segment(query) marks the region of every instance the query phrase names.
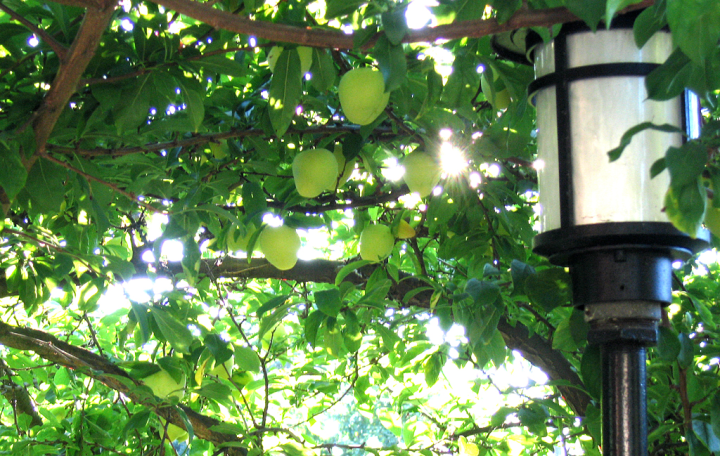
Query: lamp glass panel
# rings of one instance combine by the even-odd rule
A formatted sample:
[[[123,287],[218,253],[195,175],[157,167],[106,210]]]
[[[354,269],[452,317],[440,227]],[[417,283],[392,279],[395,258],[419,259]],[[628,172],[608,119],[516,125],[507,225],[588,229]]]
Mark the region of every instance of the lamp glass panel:
[[[595,33],[589,32],[570,34],[567,39],[568,57],[568,67],[574,67],[607,63],[637,62],[662,64],[673,51],[672,37],[669,33],[657,33],[651,37],[642,49],[638,49],[635,43],[632,29],[612,29],[610,30],[599,30]]]
[[[573,152],[572,151],[574,219],[576,225],[597,223],[641,221],[652,222],[668,222],[663,210],[664,196],[669,184],[669,175],[665,171],[651,180],[649,170],[655,161],[664,157],[666,149],[672,145],[678,146],[682,143],[680,135],[647,130],[635,136],[618,161],[609,162],[607,152],[619,145],[622,136],[628,128],[646,121],[661,124],[681,125],[681,106],[678,100],[659,102],[647,100],[643,77],[609,77],[577,81],[570,84],[570,105]]]
[[[549,86],[539,91],[536,96],[538,137],[538,159],[535,164],[538,175],[539,199],[536,209],[539,219],[541,232],[557,229],[561,227],[559,177],[556,90],[554,86]],[[554,51],[554,41],[539,46],[535,51],[535,71],[538,78],[555,72]]]
[[[559,179],[558,140],[557,126],[556,88],[552,86],[538,92],[536,97],[538,133],[537,137],[538,149],[538,158],[535,164],[538,176],[539,199],[536,209],[540,224],[540,232],[561,228],[561,219]]]
[[[640,123],[649,121],[658,124],[682,125],[682,107],[679,98],[666,102],[658,102],[647,99],[643,77],[627,76],[579,80],[572,82],[569,87],[571,120],[572,156],[575,224],[580,225],[596,223],[637,221],[660,222],[668,220],[661,208],[669,182],[668,172],[650,179],[649,170],[653,163],[664,156],[668,147],[681,145],[681,135],[648,130],[635,136],[619,160],[610,163],[607,152],[618,146],[622,135],[630,128]],[[662,63],[672,51],[672,39],[669,33],[658,33],[641,49],[636,48],[632,30],[620,29],[590,33],[573,34],[568,37],[568,59],[570,67],[607,63],[629,62]]]
[[[630,128],[640,123],[648,121],[658,124],[682,125],[682,106],[679,98],[668,102],[656,102],[647,99],[643,78],[635,76],[615,76],[573,81],[569,84],[574,221],[575,225],[612,222],[637,221],[668,221],[662,210],[664,195],[669,183],[667,171],[650,180],[649,170],[654,162],[663,157],[668,146],[679,146],[682,140],[681,135],[648,130],[635,136],[619,160],[610,163],[607,152],[618,146],[621,136]],[[641,49],[637,49],[631,29],[613,29],[571,34],[567,37],[568,63],[570,67],[609,63],[663,63],[673,50],[670,33],[658,33]],[[537,94],[539,212],[541,232],[560,228],[560,197],[558,163],[558,142],[555,89],[551,86],[540,90]],[[554,44],[550,42],[537,48],[535,54],[536,77],[540,77],[554,72]]]

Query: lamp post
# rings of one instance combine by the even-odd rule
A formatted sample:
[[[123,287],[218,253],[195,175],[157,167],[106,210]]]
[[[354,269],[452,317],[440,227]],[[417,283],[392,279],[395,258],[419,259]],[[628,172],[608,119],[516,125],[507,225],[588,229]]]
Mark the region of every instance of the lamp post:
[[[602,378],[603,453],[607,456],[643,456],[647,453],[646,377],[646,348],[657,343],[657,326],[663,306],[671,302],[672,262],[685,259],[708,246],[706,233],[693,238],[675,229],[669,222],[663,210],[663,196],[669,185],[668,172],[651,179],[649,171],[652,164],[663,157],[669,146],[681,146],[683,135],[647,130],[635,136],[621,158],[611,163],[606,153],[617,146],[624,131],[643,122],[681,126],[696,137],[699,123],[696,97],[690,94],[667,102],[648,101],[643,78],[665,60],[673,50],[672,39],[668,31],[657,32],[640,51],[633,40],[632,19],[620,17],[610,29],[593,32],[581,24],[566,24],[556,38],[533,49],[537,79],[529,87],[537,107],[539,196],[541,231],[535,238],[533,250],[555,264],[569,267],[572,279],[574,304],[583,308],[590,327],[588,342],[601,345]]]

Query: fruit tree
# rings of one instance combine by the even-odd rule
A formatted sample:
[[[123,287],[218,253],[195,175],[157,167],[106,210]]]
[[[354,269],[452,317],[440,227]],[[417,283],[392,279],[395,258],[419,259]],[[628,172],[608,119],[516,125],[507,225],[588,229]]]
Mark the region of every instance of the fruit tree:
[[[537,199],[535,111],[526,94],[533,67],[498,56],[493,41],[531,29],[547,41],[566,23],[579,20],[594,28],[606,26],[618,13],[639,12],[633,29],[638,46],[667,25],[678,49],[645,80],[649,99],[669,100],[689,87],[703,99],[703,134],[670,151],[651,171],[670,173],[673,181],[664,200],[669,220],[690,234],[703,224],[720,236],[720,168],[716,152],[720,142],[720,4],[715,0],[463,0],[54,0],[0,0],[0,187],[2,250],[0,284],[0,453],[5,454],[361,455],[439,456],[443,455],[600,454],[598,350],[586,344],[582,313],[572,307],[568,272],[531,253]],[[652,455],[720,453],[719,324],[720,268],[711,252],[675,271],[674,303],[665,310],[658,348],[650,350],[648,404]]]

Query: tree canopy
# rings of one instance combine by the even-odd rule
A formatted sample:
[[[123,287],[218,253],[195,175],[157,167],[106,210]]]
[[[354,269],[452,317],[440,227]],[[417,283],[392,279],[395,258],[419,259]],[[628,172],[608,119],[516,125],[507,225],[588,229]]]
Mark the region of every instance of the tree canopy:
[[[286,455],[355,454],[422,456],[442,455],[600,454],[600,350],[587,344],[583,312],[572,307],[569,274],[531,251],[537,199],[535,111],[526,94],[533,67],[498,56],[494,41],[531,29],[547,41],[566,23],[581,20],[593,29],[606,27],[617,14],[641,10],[633,27],[638,46],[668,26],[677,50],[645,80],[649,99],[668,100],[691,88],[703,101],[704,131],[652,167],[652,173],[669,172],[673,178],[664,200],[669,220],[691,235],[703,224],[720,234],[719,166],[720,4],[715,0],[494,0],[433,1],[359,0],[0,0],[0,198],[3,213],[0,294],[0,453],[5,454],[91,454]],[[649,351],[648,407],[651,455],[720,453],[718,264],[711,255],[674,270],[674,302],[664,311],[657,348]],[[373,96],[365,79],[338,92],[341,78],[362,67],[385,88]],[[299,164],[295,157],[318,148],[328,151]]]

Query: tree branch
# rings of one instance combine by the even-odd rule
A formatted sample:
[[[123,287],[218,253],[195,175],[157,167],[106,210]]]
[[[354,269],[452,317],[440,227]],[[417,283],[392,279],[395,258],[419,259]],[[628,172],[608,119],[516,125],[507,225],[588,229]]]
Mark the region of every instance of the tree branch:
[[[551,342],[537,334],[530,335],[528,328],[518,322],[512,324],[504,318],[499,321],[498,327],[509,349],[519,351],[525,359],[545,372],[550,379],[570,382],[574,386],[561,386],[557,387],[572,410],[579,416],[584,416],[586,409],[590,402],[590,398],[584,391],[583,382],[570,363],[559,351],[553,349]],[[299,260],[294,268],[286,271],[280,271],[261,258],[253,259],[249,265],[247,259],[227,257],[216,261],[204,260],[201,264],[200,272],[211,277],[218,277],[242,279],[283,279],[301,282],[334,283],[337,273],[346,263],[319,259],[307,261]],[[426,283],[408,276],[390,288],[390,296],[400,303],[408,292],[421,287],[427,287]],[[344,280],[359,285],[363,284],[377,266],[370,265],[360,269],[348,275]],[[430,310],[431,291],[425,291],[415,295],[408,303],[400,304],[407,307],[418,307]],[[182,271],[181,263],[170,263],[165,272],[179,275]]]
[[[140,153],[155,152],[166,149],[181,147],[188,147],[228,139],[258,136],[264,136],[268,133],[261,129],[235,128],[225,132],[204,134],[166,142],[133,147],[117,148],[102,148],[86,149],[60,146],[48,144],[47,148],[54,153],[63,154],[75,154],[86,157],[116,157]],[[323,126],[300,130],[288,129],[287,134],[322,134],[327,135],[344,132],[357,132],[360,126]],[[373,135],[396,135],[389,129],[380,129],[373,130]]]
[[[35,114],[33,123],[37,152],[45,153],[47,141],[56,123],[77,87],[81,77],[87,66],[94,55],[101,38],[113,15],[116,4],[108,0],[104,0],[100,2],[93,2],[95,7],[88,9],[78,32],[65,59],[61,59],[60,68],[54,81],[41,106]],[[30,169],[38,157],[34,155],[25,166]]]
[[[5,12],[13,19],[19,22],[29,29],[52,49],[58,56],[60,60],[64,60],[67,54],[67,48],[60,43],[52,36],[39,27],[20,15],[0,1],[0,10]]]
[[[215,28],[258,37],[264,39],[299,44],[309,46],[351,50],[354,49],[354,36],[335,29],[313,29],[253,20],[216,9],[201,3],[190,0],[150,0],[156,3],[179,12],[184,15],[201,21]],[[404,43],[432,42],[439,39],[448,40],[462,38],[476,38],[532,26],[542,27],[580,20],[565,8],[555,8],[540,10],[530,10],[523,8],[516,13],[507,21],[501,24],[495,19],[461,21],[450,24],[410,31],[403,39]],[[655,0],[646,0],[640,3],[627,8],[622,12],[649,7]],[[378,34],[364,45],[363,49],[370,49],[381,34]]]
[[[168,421],[184,429],[184,423],[176,407],[166,407],[149,404],[147,400],[140,395],[135,388],[140,382],[130,377],[128,373],[105,358],[92,352],[67,343],[45,332],[28,328],[19,328],[0,321],[0,344],[20,350],[32,350],[40,357],[68,368],[82,372],[86,375],[129,397],[134,401],[154,408],[157,413]],[[192,424],[194,433],[197,437],[210,441],[217,445],[229,442],[240,442],[239,438],[233,435],[212,431],[211,427],[220,424],[218,420],[202,415],[185,406],[179,405]],[[245,456],[247,451],[243,448],[227,448],[228,454],[238,456]]]
[[[116,185],[96,177],[72,166],[65,162],[57,159],[46,153],[42,153],[41,156],[45,159],[59,165],[84,177],[85,179],[96,182],[109,188],[115,192],[120,194],[132,201],[140,205],[153,213],[162,213],[162,211],[145,202],[138,199],[137,195],[126,191]]]
[[[0,374],[3,378],[0,387],[2,394],[10,403],[15,411],[27,415],[31,417],[30,426],[38,426],[43,424],[41,417],[37,412],[28,392],[26,388],[14,382],[11,378],[14,374],[4,360],[0,358]]]

